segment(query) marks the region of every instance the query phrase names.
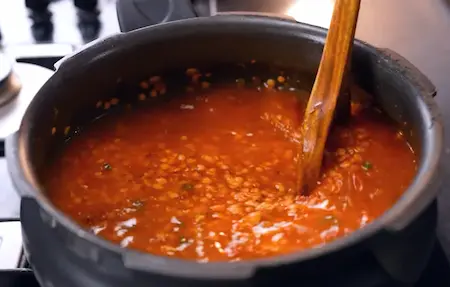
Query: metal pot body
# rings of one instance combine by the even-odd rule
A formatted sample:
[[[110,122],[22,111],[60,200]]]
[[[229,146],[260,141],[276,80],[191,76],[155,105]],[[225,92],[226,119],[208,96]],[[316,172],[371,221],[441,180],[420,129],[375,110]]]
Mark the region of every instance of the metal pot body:
[[[436,93],[434,86],[412,65],[392,51],[374,48],[363,42],[355,41],[352,57],[352,76],[355,83],[373,96],[381,108],[403,127],[419,157],[419,168],[415,180],[397,203],[377,220],[358,231],[321,247],[287,255],[258,260],[229,263],[199,263],[155,256],[121,248],[82,229],[49,202],[39,180],[40,171],[44,169],[62,140],[52,134],[52,128],[61,131],[67,126],[95,116],[92,111],[98,101],[107,99],[117,92],[116,81],[132,82],[149,75],[159,75],[163,70],[207,66],[218,62],[239,63],[255,59],[315,75],[321,56],[326,30],[285,20],[265,17],[228,15],[178,21],[154,26],[115,36],[96,42],[64,60],[50,79],[40,90],[27,110],[19,131],[6,140],[6,152],[9,168],[15,185],[22,198],[21,217],[26,252],[38,278],[43,286],[187,286],[262,286],[275,284],[313,286],[347,286],[353,283],[363,287],[362,276],[349,276],[349,272],[360,274],[369,270],[393,278],[398,282],[409,283],[416,281],[424,267],[434,242],[436,221],[436,207],[433,202],[439,189],[440,179],[439,167],[443,144],[443,130],[441,118],[433,98]]]

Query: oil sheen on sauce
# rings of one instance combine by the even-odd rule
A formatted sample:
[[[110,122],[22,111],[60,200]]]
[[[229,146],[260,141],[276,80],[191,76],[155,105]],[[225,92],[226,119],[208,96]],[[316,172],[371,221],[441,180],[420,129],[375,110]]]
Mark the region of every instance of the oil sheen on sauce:
[[[295,133],[301,121],[306,95],[297,92],[261,90],[230,87],[221,87],[187,94],[157,105],[137,108],[100,119],[70,141],[50,169],[50,176],[45,179],[49,196],[55,205],[82,225],[96,234],[126,247],[161,255],[194,260],[201,262],[243,260],[271,256],[316,247],[357,230],[376,218],[393,205],[410,183],[416,171],[415,155],[397,128],[378,111],[367,109],[354,115],[348,125],[334,127],[328,141],[324,158],[323,173],[318,186],[309,196],[301,196],[295,188],[295,164],[298,137]]]

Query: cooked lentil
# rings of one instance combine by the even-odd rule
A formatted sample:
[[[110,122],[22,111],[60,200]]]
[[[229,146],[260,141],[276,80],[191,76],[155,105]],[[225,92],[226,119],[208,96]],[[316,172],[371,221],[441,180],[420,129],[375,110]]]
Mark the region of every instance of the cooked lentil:
[[[72,139],[50,170],[49,177],[45,179],[50,198],[59,208],[96,234],[126,247],[163,255],[196,260],[201,262],[241,260],[275,255],[296,251],[326,243],[364,226],[392,206],[412,180],[416,167],[414,154],[395,126],[377,111],[368,109],[355,115],[347,126],[334,128],[330,135],[324,158],[323,174],[317,187],[308,197],[300,195],[295,188],[295,165],[298,136],[295,132],[301,120],[303,103],[297,93],[267,89],[238,88],[234,85],[228,88],[201,89],[153,107],[125,111],[121,114],[102,118],[81,134]],[[190,76],[198,74],[197,69],[189,69],[185,72]],[[265,82],[270,89],[276,84],[273,79]],[[149,81],[153,84],[161,82],[158,76]],[[138,99],[145,100],[145,94],[140,94]]]

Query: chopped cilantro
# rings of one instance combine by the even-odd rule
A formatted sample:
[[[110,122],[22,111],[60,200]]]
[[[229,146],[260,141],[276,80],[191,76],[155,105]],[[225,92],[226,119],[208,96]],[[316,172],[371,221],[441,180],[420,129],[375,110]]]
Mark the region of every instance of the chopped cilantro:
[[[182,184],[181,188],[184,190],[189,191],[193,190],[194,188],[193,184],[187,183],[183,183],[185,184]]]
[[[365,161],[364,163],[363,161],[362,168],[366,171],[367,171],[371,169],[372,169],[373,166],[371,162],[367,161]]]

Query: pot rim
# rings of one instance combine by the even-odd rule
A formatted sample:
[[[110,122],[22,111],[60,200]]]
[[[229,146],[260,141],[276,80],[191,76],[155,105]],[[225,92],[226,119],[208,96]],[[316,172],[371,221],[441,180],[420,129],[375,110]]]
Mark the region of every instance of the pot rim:
[[[426,192],[430,181],[434,180],[439,172],[440,160],[443,148],[443,123],[432,96],[426,93],[419,84],[410,81],[415,80],[404,76],[402,81],[407,81],[413,88],[421,104],[420,113],[421,120],[430,123],[429,129],[425,131],[429,144],[424,147],[418,170],[412,182],[393,206],[372,222],[348,235],[339,238],[323,245],[287,254],[236,262],[210,262],[206,264],[193,261],[166,257],[124,248],[87,231],[57,208],[44,195],[29,163],[27,153],[29,146],[27,139],[28,133],[27,115],[31,112],[30,107],[37,106],[39,101],[33,100],[24,116],[14,144],[11,139],[7,139],[7,146],[12,147],[5,152],[9,162],[14,162],[22,172],[23,176],[12,172],[11,176],[17,187],[19,181],[24,181],[26,186],[29,190],[30,196],[22,196],[22,199],[29,197],[36,200],[41,208],[72,233],[86,240],[96,246],[121,255],[124,265],[131,269],[185,277],[234,279],[251,277],[259,268],[282,265],[309,260],[355,245],[382,229],[393,232],[402,229],[402,224],[396,227],[395,221],[414,206],[416,210],[416,216],[428,206],[434,198],[435,194],[429,195],[420,204],[416,203],[418,197]],[[202,17],[175,21],[147,27],[122,34],[120,41],[124,42],[141,37],[149,33],[170,34],[170,30],[181,29],[187,30],[200,27],[219,27],[223,25],[235,25],[261,26],[275,29],[294,31],[301,31],[314,40],[323,43],[326,35],[326,30],[321,28],[284,19],[269,18],[264,16],[246,15],[220,15],[211,17]],[[355,45],[367,52],[376,55],[387,68],[400,74],[404,69],[402,64],[390,58],[380,50],[362,41],[355,40]],[[10,149],[17,149],[17,155],[11,155]],[[44,96],[39,92],[35,99]],[[102,45],[102,41],[93,45]],[[406,225],[412,219],[410,215]]]

